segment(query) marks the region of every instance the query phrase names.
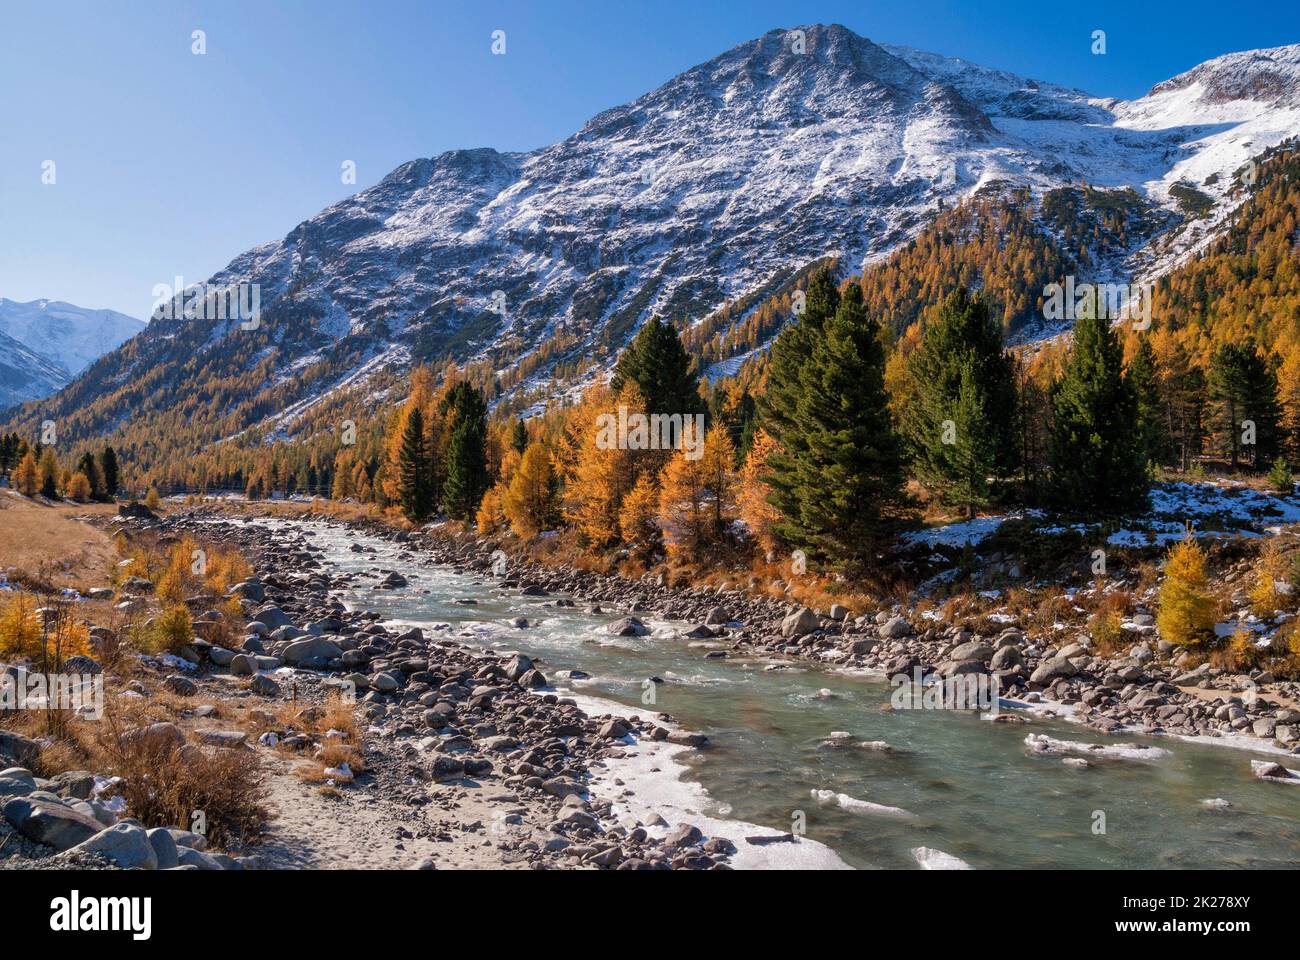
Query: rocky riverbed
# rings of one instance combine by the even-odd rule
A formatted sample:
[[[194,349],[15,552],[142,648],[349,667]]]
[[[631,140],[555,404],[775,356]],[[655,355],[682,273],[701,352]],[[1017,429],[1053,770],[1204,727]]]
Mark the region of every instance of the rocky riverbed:
[[[224,645],[203,639],[218,614],[203,612],[219,598],[192,598],[198,639],[178,658],[153,661],[171,692],[195,700],[253,702],[282,718],[285,702],[307,711],[334,695],[355,696],[364,725],[364,772],[335,769],[324,793],[306,787],[288,772],[293,759],[322,749],[322,734],[306,724],[280,723],[257,741],[208,725],[185,735],[209,749],[236,748],[265,754],[274,816],[263,845],[233,856],[181,843],[192,868],[367,866],[580,866],[629,869],[726,867],[745,843],[781,842],[781,834],[727,839],[708,818],[683,814],[666,823],[651,810],[629,816],[626,785],[608,772],[645,753],[654,772],[653,743],[676,751],[702,745],[705,739],[652,710],[611,712],[552,690],[542,662],[466,642],[444,623],[404,628],[354,602],[359,591],[400,596],[414,568],[447,567],[558,613],[567,607],[608,615],[602,632],[612,638],[645,636],[651,617],[683,623],[680,635],[710,659],[767,662],[769,670],[806,659],[846,674],[980,676],[995,684],[1005,698],[1082,721],[1100,732],[1222,738],[1279,751],[1297,751],[1294,735],[1299,715],[1284,703],[1295,691],[1260,674],[1251,677],[1185,669],[1180,653],[1159,642],[1142,616],[1133,618],[1133,644],[1122,658],[1095,657],[1086,637],[1040,639],[1010,623],[988,636],[971,634],[899,606],[856,616],[839,607],[814,612],[734,588],[683,588],[649,577],[634,581],[507,558],[503,572],[499,543],[437,530],[410,533],[379,523],[310,519],[363,533],[349,549],[362,556],[375,553],[372,536],[389,542],[384,563],[359,571],[338,569],[296,526],[202,508],[159,519],[136,517],[117,522],[178,538],[188,532],[235,545],[256,564],[257,576],[233,588],[242,612],[242,640]],[[136,848],[157,833],[101,810],[98,846],[128,833]],[[19,786],[46,803],[83,803],[32,777]],[[67,845],[62,858],[125,863],[125,856],[81,847],[86,839]],[[5,809],[15,847],[35,842],[18,809]],[[847,810],[890,809],[847,798],[838,805]],[[459,600],[470,610],[482,599],[471,594]],[[8,863],[30,860],[31,846]]]

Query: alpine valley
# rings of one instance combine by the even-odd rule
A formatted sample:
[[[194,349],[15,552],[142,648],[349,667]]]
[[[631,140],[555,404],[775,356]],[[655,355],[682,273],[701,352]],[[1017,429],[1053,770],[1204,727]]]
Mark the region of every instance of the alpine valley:
[[[771,31],[685,72],[634,102],[604,111],[565,141],[523,154],[474,147],[407,162],[373,186],[297,225],[283,238],[239,254],[205,288],[259,285],[263,322],[252,332],[231,321],[154,318],[144,333],[90,364],[56,394],[11,411],[6,428],[25,433],[53,418],[72,441],[113,442],[126,462],[142,468],[236,438],[257,442],[300,432],[306,414],[349,398],[355,409],[369,410],[391,395],[412,363],[451,360],[485,369],[489,398],[529,407],[572,389],[606,368],[648,316],[672,318],[712,376],[730,373],[769,344],[784,318],[745,338],[733,336],[761,305],[788,294],[813,265],[832,261],[842,277],[882,265],[938,221],[989,204],[1011,211],[1038,247],[1038,267],[1017,272],[1002,312],[1006,329],[1024,342],[1060,332],[1038,318],[1042,279],[1070,272],[1099,281],[1144,281],[1163,275],[1222,235],[1250,191],[1255,161],[1300,130],[1300,45],[1227,54],[1159,84],[1132,102],[1096,96],[932,53],[874,43],[839,25]]]

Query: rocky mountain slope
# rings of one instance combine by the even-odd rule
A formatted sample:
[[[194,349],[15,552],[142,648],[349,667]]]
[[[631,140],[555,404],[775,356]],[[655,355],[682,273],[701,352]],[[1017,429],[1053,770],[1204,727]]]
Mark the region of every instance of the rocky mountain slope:
[[[651,313],[694,320],[725,303],[773,290],[804,265],[830,255],[851,273],[915,236],[936,213],[999,181],[1028,185],[1035,194],[1077,183],[1136,190],[1145,202],[1171,216],[1147,218],[1160,228],[1109,269],[1144,276],[1164,270],[1214,235],[1241,195],[1250,159],[1300,127],[1300,45],[1219,57],[1159,85],[1138,101],[1105,99],[941,56],[873,43],[838,25],[771,31],[684,73],[642,98],[598,115],[571,138],[527,154],[463,149],[404,164],[376,185],[298,225],[286,237],[242,254],[210,281],[212,285],[259,284],[264,324],[250,333],[233,321],[155,320],[145,335],[102,360],[56,398],[25,410],[20,422],[62,417],[78,436],[110,432],[121,424],[121,411],[179,415],[196,384],[217,408],[199,438],[208,443],[307,406],[342,383],[363,382],[369,370],[449,355],[507,369],[563,338],[562,360],[585,356],[604,364]],[[256,368],[255,386],[234,387]]]
[[[49,395],[65,385],[97,358],[113,350],[145,328],[141,321],[109,309],[87,309],[59,301],[39,300],[24,303],[0,298],[0,408]]]
[[[0,332],[0,409],[54,393],[66,384],[70,378],[66,369],[56,362],[32,351],[11,337]]]

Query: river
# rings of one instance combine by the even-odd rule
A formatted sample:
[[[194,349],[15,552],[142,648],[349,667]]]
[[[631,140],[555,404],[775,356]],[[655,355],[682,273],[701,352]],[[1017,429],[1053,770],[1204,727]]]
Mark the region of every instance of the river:
[[[641,780],[656,779],[654,794],[678,799],[703,813],[787,831],[806,824],[806,833],[855,868],[915,868],[919,846],[945,852],[977,868],[1287,868],[1300,864],[1300,787],[1263,782],[1251,777],[1250,759],[1280,759],[1273,754],[1164,737],[1104,737],[1077,724],[1034,716],[1029,724],[994,723],[973,713],[947,710],[884,710],[893,690],[885,681],[806,664],[766,670],[777,661],[755,658],[706,659],[707,651],[722,646],[678,638],[679,624],[649,619],[651,637],[613,637],[602,628],[624,613],[549,606],[547,597],[522,597],[488,578],[397,559],[404,547],[323,523],[293,523],[340,573],[397,568],[410,582],[402,591],[373,591],[364,579],[342,597],[349,607],[372,610],[396,621],[424,626],[482,647],[523,652],[535,659],[559,692],[626,706],[625,714],[667,711],[685,728],[707,734],[712,744],[701,751],[671,749],[638,769]],[[1026,747],[1029,732],[1075,742],[1151,744],[1168,753],[1152,760],[1090,758],[1086,766]],[[817,801],[812,791],[826,791],[902,811],[890,812]],[[654,706],[643,706],[645,680],[656,677]],[[825,741],[836,731],[851,735],[846,745],[828,746]],[[883,740],[891,750],[866,749],[855,744]],[[590,680],[566,680],[564,671],[582,671]],[[354,542],[373,548],[375,553],[351,553]],[[638,771],[631,765],[621,778],[631,785]],[[509,625],[518,616],[529,618],[528,629]],[[1215,798],[1229,801],[1227,808],[1202,803]]]

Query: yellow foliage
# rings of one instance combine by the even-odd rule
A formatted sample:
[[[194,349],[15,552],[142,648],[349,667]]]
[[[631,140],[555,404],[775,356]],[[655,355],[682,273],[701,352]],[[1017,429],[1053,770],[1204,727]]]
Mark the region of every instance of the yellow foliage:
[[[30,595],[20,591],[14,591],[4,601],[0,609],[0,657],[33,657],[38,656],[42,646],[42,634],[41,621],[34,602]]]
[[[13,591],[0,601],[0,658],[27,658],[37,664],[46,657],[64,659],[76,655],[88,655],[90,650],[88,627],[84,622],[74,621],[65,611],[59,622],[52,626],[48,633],[43,624],[43,617],[37,610],[35,599],[27,592]]]
[[[34,453],[29,450],[25,455],[15,470],[13,477],[14,485],[19,492],[26,496],[34,496],[39,488],[39,472],[37,462]]]
[[[555,522],[556,477],[550,455],[541,443],[533,443],[528,446],[502,499],[502,506],[514,532],[522,538],[531,539],[544,530],[552,528]]]
[[[661,535],[657,520],[660,491],[657,477],[650,473],[645,473],[623,500],[619,521],[624,539],[641,558],[648,558],[656,552],[661,542]]]
[[[66,487],[66,497],[80,503],[85,503],[89,501],[92,495],[92,486],[86,475],[81,472],[76,472],[70,478]]]
[[[719,542],[727,525],[734,516],[733,490],[734,480],[734,448],[725,428],[716,428],[708,432],[701,456],[693,460],[684,448],[673,457],[664,473],[660,494],[659,523],[664,532],[664,541],[670,557],[695,557]]]
[[[1279,588],[1279,584],[1287,582],[1291,574],[1287,558],[1283,552],[1281,540],[1272,539],[1262,548],[1257,565],[1257,581],[1249,593],[1253,612],[1261,618],[1270,618],[1289,607],[1294,600],[1294,592],[1296,585],[1292,583],[1292,591],[1289,595]]]
[[[1196,540],[1190,536],[1175,545],[1170,551],[1166,563],[1165,578],[1160,589],[1157,625],[1161,638],[1179,645],[1193,645],[1213,635],[1216,605],[1215,600],[1208,592],[1207,558],[1204,550]]]
[[[146,639],[149,652],[165,652],[174,653],[194,639],[191,616],[187,608],[182,604],[175,604],[166,608],[154,621],[150,632]]]
[[[761,428],[755,435],[752,445],[740,472],[737,494],[737,502],[739,515],[764,553],[769,555],[775,552],[778,546],[773,527],[780,518],[779,512],[768,500],[770,489],[765,481],[768,471],[767,460],[776,445],[774,440]]]
[[[508,521],[502,505],[504,491],[501,483],[497,483],[486,492],[481,500],[476,516],[476,523],[478,532],[485,535],[497,532],[504,528]]]

